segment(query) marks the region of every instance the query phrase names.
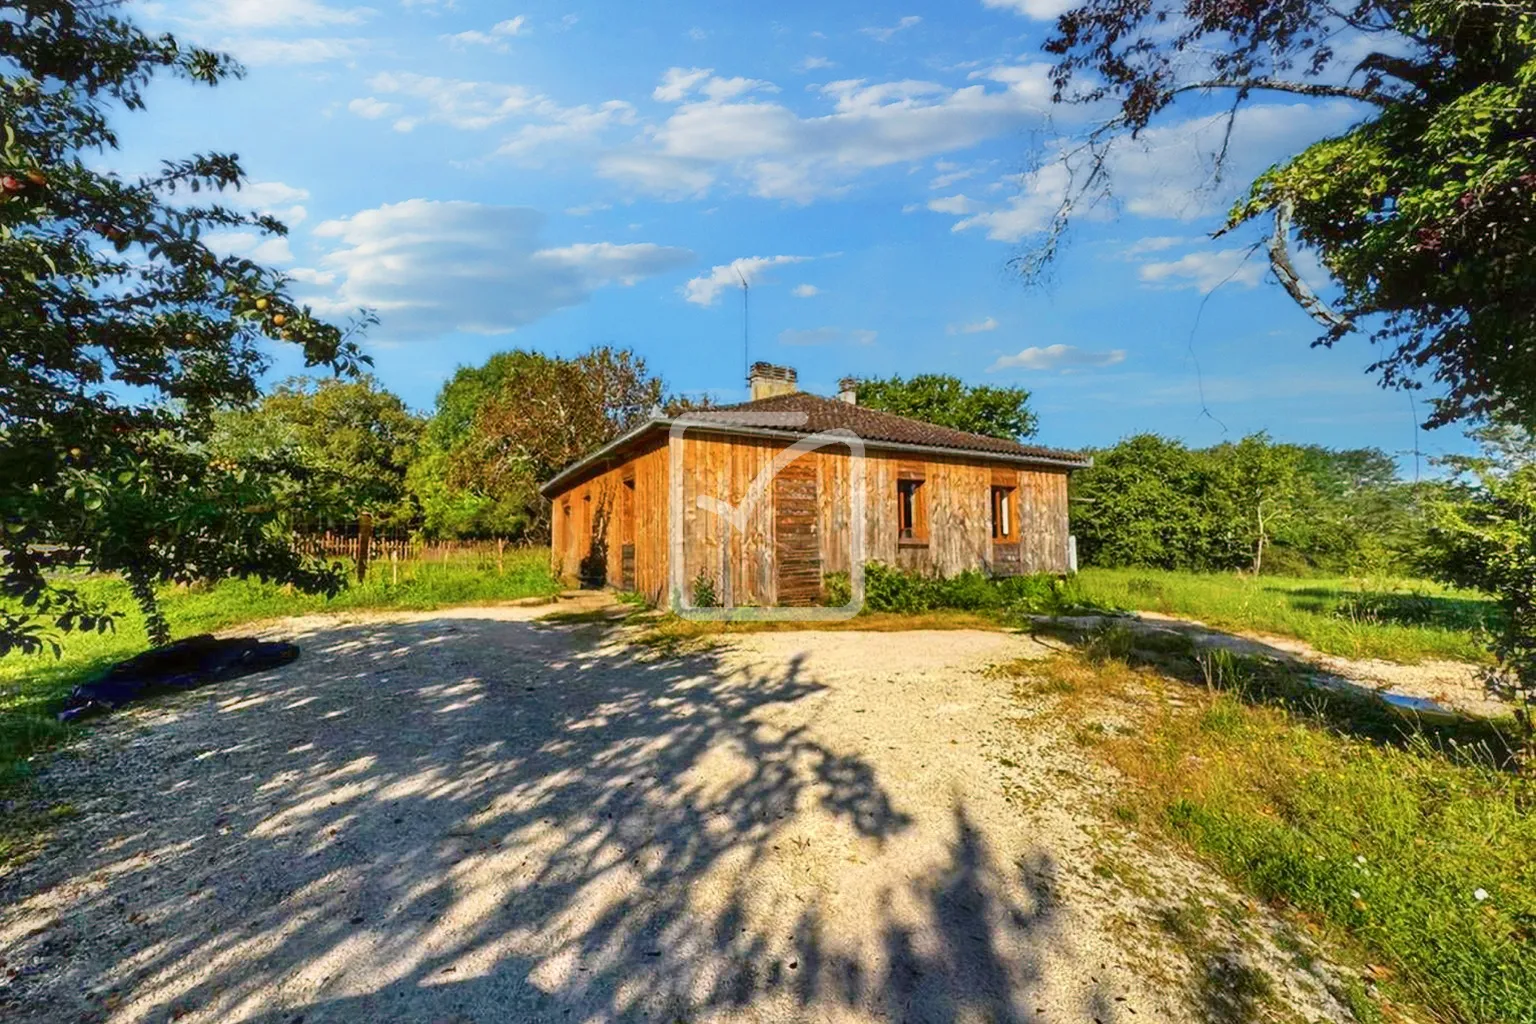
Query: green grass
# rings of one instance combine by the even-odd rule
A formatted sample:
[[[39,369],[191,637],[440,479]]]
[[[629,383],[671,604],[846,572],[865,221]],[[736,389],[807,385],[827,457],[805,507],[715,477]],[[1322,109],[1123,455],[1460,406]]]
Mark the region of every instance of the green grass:
[[[562,586],[549,573],[547,552],[539,549],[508,551],[500,574],[493,556],[438,563],[374,563],[366,582],[355,582],[334,598],[296,593],[260,581],[230,580],[206,587],[171,587],[161,590],[161,604],[176,638],[203,633],[261,620],[307,613],[367,609],[427,609],[557,594]],[[122,613],[115,630],[105,634],[69,634],[62,637],[63,656],[14,654],[0,659],[0,792],[28,773],[28,757],[68,736],[72,729],[53,720],[57,707],[73,686],[111,664],[146,649],[147,639],[141,618],[120,579],[97,576],[79,581],[79,589]],[[0,834],[0,861],[5,857],[5,838]]]
[[[1075,578],[1076,589],[1088,600],[1112,606],[1194,618],[1221,629],[1269,633],[1297,638],[1326,653],[1355,658],[1374,658],[1405,663],[1439,658],[1483,663],[1489,656],[1476,635],[1480,626],[1493,623],[1498,612],[1487,597],[1422,580],[1387,578],[1304,578],[1183,573],[1154,570],[1087,568]]]
[[[1287,908],[1335,956],[1370,970],[1384,997],[1379,1006],[1386,1020],[1433,1020],[1482,1024],[1536,1021],[1536,778],[1497,768],[1488,753],[1426,734],[1384,736],[1298,698],[1279,699],[1276,686],[1239,685],[1236,689],[1208,691],[1149,663],[1162,653],[1130,661],[1086,650],[1042,664],[1016,666],[1025,694],[1060,693],[1057,715],[1080,721],[1109,706],[1135,725],[1112,734],[1079,737],[1117,769],[1124,783],[1113,799],[1117,817],[1151,823],[1202,855],[1249,892]]]

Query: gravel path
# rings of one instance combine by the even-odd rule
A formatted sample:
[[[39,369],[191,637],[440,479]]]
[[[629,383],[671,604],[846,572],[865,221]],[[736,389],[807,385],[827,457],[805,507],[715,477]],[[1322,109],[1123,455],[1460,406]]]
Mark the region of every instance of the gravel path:
[[[622,631],[538,624],[535,608],[290,620],[270,632],[298,637],[305,655],[281,670],[149,704],[111,718],[43,770],[42,793],[76,807],[45,856],[0,879],[0,1017],[8,1021],[720,1021],[1107,1022],[1253,1019],[1257,1011],[1219,991],[1238,959],[1263,969],[1302,1020],[1348,1019],[1319,982],[1269,943],[1275,924],[1249,904],[1253,932],[1214,937],[1194,961],[1153,937],[1155,909],[1095,868],[1099,855],[1137,856],[1134,837],[1108,837],[1089,806],[1105,780],[1071,744],[1017,724],[1030,713],[989,666],[1045,652],[1028,638],[998,632],[788,633],[743,636],[710,651],[663,659],[622,641]],[[1240,906],[1209,874],[1162,851],[1153,867],[1172,889]]]

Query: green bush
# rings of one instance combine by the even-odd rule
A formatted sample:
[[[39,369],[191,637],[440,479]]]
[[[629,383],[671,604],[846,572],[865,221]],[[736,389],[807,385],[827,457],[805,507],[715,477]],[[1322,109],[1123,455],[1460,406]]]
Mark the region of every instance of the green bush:
[[[1095,607],[1080,594],[1071,580],[1047,574],[993,578],[973,569],[949,576],[911,572],[873,561],[865,569],[865,608],[871,611],[916,614],[939,610],[1025,614],[1056,614]],[[832,606],[845,604],[852,598],[848,573],[827,574],[823,587],[823,602]]]
[[[719,607],[720,602],[714,578],[704,570],[700,570],[692,582],[692,606],[699,609],[714,608]]]

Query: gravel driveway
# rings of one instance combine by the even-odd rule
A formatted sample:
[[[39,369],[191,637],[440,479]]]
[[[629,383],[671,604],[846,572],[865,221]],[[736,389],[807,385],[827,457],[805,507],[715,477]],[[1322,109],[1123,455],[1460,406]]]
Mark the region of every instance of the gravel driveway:
[[[1216,1014],[1177,979],[1213,977],[1211,964],[1174,964],[1138,931],[1138,905],[1093,869],[1096,852],[1112,845],[1087,807],[1097,776],[1068,745],[1052,746],[1010,720],[1022,713],[1009,684],[986,667],[1043,652],[1031,639],[998,632],[790,633],[747,635],[708,652],[663,658],[621,641],[621,631],[539,624],[535,609],[471,609],[440,613],[290,621],[273,632],[298,636],[305,655],[284,669],[143,706],[110,719],[42,772],[42,792],[77,808],[45,855],[0,880],[0,1016],[9,1021],[915,1021],[1192,1021]],[[1308,1019],[1347,1019],[1312,976],[1250,940],[1230,954],[1264,959],[1283,999]],[[1199,867],[1159,859],[1179,887],[1222,891]]]

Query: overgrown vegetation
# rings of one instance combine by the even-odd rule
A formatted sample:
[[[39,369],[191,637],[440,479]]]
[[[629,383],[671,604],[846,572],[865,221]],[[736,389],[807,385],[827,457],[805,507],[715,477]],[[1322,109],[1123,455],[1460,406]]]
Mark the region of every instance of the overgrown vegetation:
[[[973,569],[949,576],[910,572],[874,561],[865,568],[865,608],[868,612],[918,614],[940,610],[1014,614],[1062,614],[1097,610],[1076,587],[1074,578],[1045,574],[995,578]],[[847,573],[828,574],[824,583],[824,603],[830,606],[846,605],[851,597]]]
[[[1500,734],[1486,723],[1464,723],[1421,732],[1372,699],[1319,692],[1279,664],[1227,655],[1202,665],[1182,636],[1161,642],[1114,628],[1091,636],[1081,652],[1016,667],[1024,693],[1056,699],[1061,720],[1091,724],[1101,712],[1132,723],[1113,730],[1077,729],[1079,741],[1100,752],[1125,778],[1114,797],[1117,817],[1156,828],[1207,857],[1247,890],[1291,909],[1314,935],[1366,968],[1386,1019],[1417,1019],[1419,1006],[1439,1020],[1485,1023],[1536,1020],[1536,961],[1530,955],[1536,925],[1536,779],[1512,771]]]
[[[1384,574],[1419,571],[1424,524],[1419,497],[1434,488],[1399,481],[1394,461],[1378,449],[1338,450],[1276,442],[1261,434],[1205,449],[1192,449],[1175,440],[1142,433],[1094,454],[1094,466],[1073,474],[1071,516],[1083,565],[1202,571],[1246,570],[1288,574],[1311,572]]]
[[[173,637],[187,636],[266,619],[305,613],[379,608],[424,609],[553,595],[562,587],[549,573],[547,552],[538,548],[506,552],[501,573],[497,572],[494,556],[443,563],[374,564],[365,583],[354,582],[330,598],[255,580],[230,579],[212,585],[162,587],[157,596]],[[59,659],[14,653],[0,659],[0,790],[25,771],[25,758],[69,734],[53,720],[58,703],[74,685],[111,664],[144,650],[149,640],[126,583],[111,577],[88,577],[73,583],[85,597],[121,614],[119,627],[111,633],[72,636]]]
[[[1503,619],[1498,629],[1490,630],[1497,666],[1488,671],[1488,687],[1519,706],[1518,717],[1524,731],[1526,756],[1536,765],[1536,447],[1528,433],[1520,432],[1519,443],[1511,445],[1509,435],[1482,433],[1484,456],[1465,461],[1463,481],[1453,498],[1436,504],[1431,539],[1441,575],[1464,585],[1480,587],[1496,595]]]

